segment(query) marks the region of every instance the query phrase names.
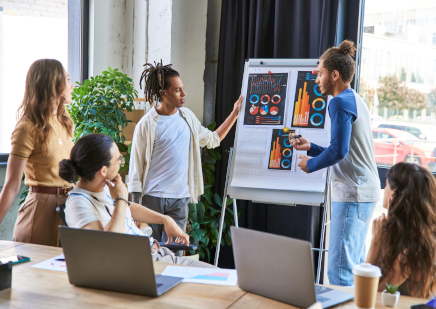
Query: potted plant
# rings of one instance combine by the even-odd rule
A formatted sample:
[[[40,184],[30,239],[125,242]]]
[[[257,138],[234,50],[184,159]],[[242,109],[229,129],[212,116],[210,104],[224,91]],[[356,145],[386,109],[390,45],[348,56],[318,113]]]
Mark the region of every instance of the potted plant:
[[[386,288],[382,293],[382,300],[384,305],[390,307],[395,307],[397,304],[399,300],[400,294],[399,290],[398,292],[399,285],[397,284],[393,286],[391,284],[387,283],[386,284]]]
[[[79,82],[73,92],[73,103],[67,107],[75,126],[74,136],[76,141],[83,136],[92,133],[101,133],[109,136],[113,138],[124,157],[126,164],[120,168],[119,172],[128,171],[128,164],[130,159],[129,148],[125,143],[125,138],[122,133],[122,129],[131,121],[126,119],[125,110],[131,112],[134,108],[133,100],[138,94],[134,87],[132,80],[127,75],[109,67],[107,71],[103,71],[101,75],[94,76],[89,79],[84,81],[82,85]]]
[[[212,188],[215,183],[214,172],[217,161],[222,159],[222,154],[213,149],[204,149],[202,156],[202,166],[204,186],[204,193],[199,200],[197,204],[189,203],[189,215],[187,229],[187,234],[190,235],[190,243],[195,243],[197,246],[197,251],[190,251],[191,255],[198,254],[200,258],[209,262],[211,261],[211,249],[216,248],[219,231],[219,226],[221,214],[222,201],[218,194],[212,192]],[[232,209],[226,208],[225,217],[223,227],[223,239],[220,245],[224,246],[224,244],[231,245],[231,241],[230,226],[234,225],[234,217]],[[212,131],[215,129],[217,123],[213,123],[207,127]],[[227,199],[226,206],[232,203],[232,199]],[[240,215],[240,211],[238,211],[238,216]]]

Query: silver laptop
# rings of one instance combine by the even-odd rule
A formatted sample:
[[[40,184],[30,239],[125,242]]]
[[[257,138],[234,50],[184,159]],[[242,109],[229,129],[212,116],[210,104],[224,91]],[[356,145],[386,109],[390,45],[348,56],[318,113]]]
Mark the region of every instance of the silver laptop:
[[[151,254],[149,238],[145,236],[138,236],[102,231],[70,228],[59,226],[60,238],[66,260],[69,282],[77,286],[155,297],[161,295],[181,282],[183,278],[155,275]]]
[[[345,301],[351,300],[354,296],[353,294],[315,285],[311,243],[291,238],[242,228],[236,228],[232,226],[231,231],[234,256],[238,279],[238,284],[241,289],[286,303],[294,306],[307,308],[317,301],[322,303],[324,309]]]

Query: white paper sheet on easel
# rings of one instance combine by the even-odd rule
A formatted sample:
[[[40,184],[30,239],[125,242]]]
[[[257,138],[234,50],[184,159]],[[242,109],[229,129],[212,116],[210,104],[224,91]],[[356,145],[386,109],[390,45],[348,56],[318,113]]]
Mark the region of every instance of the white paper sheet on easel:
[[[184,278],[182,282],[198,283],[202,284],[223,285],[235,286],[237,282],[237,275],[236,270],[230,269],[208,268],[195,267],[173,266],[167,266],[161,275],[170,276]]]
[[[323,169],[309,174],[307,174],[298,167],[295,167],[295,171],[287,173],[280,170],[274,170],[258,167],[265,166],[266,155],[271,142],[271,129],[257,126],[248,127],[243,124],[243,119],[238,120],[237,139],[235,145],[232,178],[229,186],[257,189],[255,188],[278,190],[287,190],[309,192],[325,192],[327,170]],[[296,67],[291,69],[284,67],[273,68],[278,72],[289,72],[287,95],[287,106],[284,126],[291,127],[298,72],[307,70],[307,68],[302,68]],[[299,134],[316,144],[325,147],[329,145],[330,137],[330,119],[327,112],[326,116],[324,129],[308,128],[291,128],[299,130]],[[249,68],[249,74],[262,73],[268,72],[269,68]],[[294,151],[295,164],[299,163],[298,155],[307,156],[307,151]],[[244,81],[243,93],[246,93],[248,84]],[[286,151],[285,155],[289,155]]]
[[[67,272],[67,268],[65,260],[64,254],[61,254],[61,255],[54,257],[50,259],[31,266],[31,267],[36,268],[55,271]]]

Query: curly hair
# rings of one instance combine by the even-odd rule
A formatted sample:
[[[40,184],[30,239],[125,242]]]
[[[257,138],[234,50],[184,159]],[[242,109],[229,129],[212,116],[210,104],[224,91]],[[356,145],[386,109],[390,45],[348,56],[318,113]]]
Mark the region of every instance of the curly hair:
[[[410,292],[411,296],[428,297],[435,287],[436,269],[435,259],[436,255],[436,181],[433,175],[426,169],[411,163],[401,162],[391,168],[387,177],[391,190],[395,189],[391,203],[388,209],[387,222],[382,226],[381,237],[382,248],[376,263],[381,269],[383,275],[381,280],[386,279],[386,275],[393,270],[394,262],[399,261],[401,272],[410,284]]]
[[[154,101],[161,101],[162,97],[162,91],[166,89],[170,86],[170,78],[177,76],[180,74],[175,70],[171,68],[171,64],[166,65],[162,65],[162,59],[160,63],[154,62],[154,65],[150,63],[143,64],[145,68],[141,76],[139,84],[142,90],[142,82],[143,78],[145,81],[144,90],[145,98],[153,107]]]
[[[319,60],[323,60],[323,65],[330,73],[337,70],[345,83],[348,83],[352,81],[355,71],[355,62],[353,59],[356,49],[353,42],[348,40],[344,40],[339,47],[332,47],[323,53]]]
[[[49,121],[52,116],[53,110],[53,106],[59,100],[56,117],[72,138],[73,122],[66,111],[64,103],[65,99],[62,93],[67,86],[65,71],[62,65],[58,60],[52,59],[41,59],[34,62],[30,67],[26,77],[24,98],[17,112],[17,116],[19,120],[23,119],[27,119],[35,125],[33,132],[36,133],[36,144],[40,145],[43,151],[47,151],[47,147],[49,135],[54,129]]]

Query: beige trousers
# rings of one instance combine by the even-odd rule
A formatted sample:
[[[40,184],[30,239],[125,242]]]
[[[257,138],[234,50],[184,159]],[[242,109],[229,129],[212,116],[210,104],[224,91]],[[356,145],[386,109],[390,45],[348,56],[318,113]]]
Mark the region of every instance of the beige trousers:
[[[29,243],[52,246],[59,246],[58,226],[63,224],[56,211],[56,206],[66,203],[67,196],[63,195],[46,194],[31,192],[30,191],[25,201],[19,210],[14,230],[13,240],[15,241]]]
[[[160,247],[156,254],[152,255],[152,260],[155,261],[163,262],[172,264],[176,264],[190,266],[201,267],[216,268],[215,266],[204,262],[194,260],[189,258],[176,256],[173,252],[165,247]]]

